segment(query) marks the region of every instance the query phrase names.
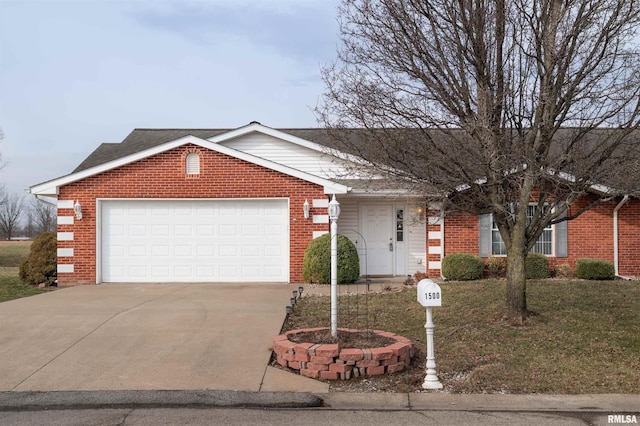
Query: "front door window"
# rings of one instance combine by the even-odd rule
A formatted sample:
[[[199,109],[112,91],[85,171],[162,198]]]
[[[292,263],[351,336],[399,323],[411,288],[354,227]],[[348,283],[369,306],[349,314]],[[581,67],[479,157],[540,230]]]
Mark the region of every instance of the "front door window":
[[[404,240],[404,210],[402,209],[397,209],[396,212],[396,241],[399,242],[403,242]]]

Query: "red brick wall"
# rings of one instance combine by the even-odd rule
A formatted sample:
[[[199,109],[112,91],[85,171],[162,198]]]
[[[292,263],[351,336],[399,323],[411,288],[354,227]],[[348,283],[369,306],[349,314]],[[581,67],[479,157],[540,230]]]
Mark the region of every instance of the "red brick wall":
[[[603,203],[568,222],[568,257],[564,258],[548,257],[551,269],[558,264],[568,263],[574,270],[577,259],[582,258],[596,258],[614,262],[613,229],[613,210],[622,199],[617,199],[613,202]],[[619,274],[630,276],[640,276],[640,200],[631,200],[620,209],[618,222],[619,228]],[[444,255],[461,252],[479,254],[478,223],[478,217],[467,214],[457,214],[445,218],[445,246]],[[575,212],[592,201],[592,197],[586,197],[571,205],[570,212]],[[440,270],[430,269],[428,274],[433,277],[439,276]]]
[[[640,277],[640,200],[633,200],[622,207],[618,213],[619,263],[619,274],[625,276]]]
[[[74,257],[59,257],[58,263],[74,264],[74,273],[59,273],[59,285],[92,284],[96,282],[96,198],[253,198],[281,197],[290,199],[290,282],[302,282],[302,262],[305,250],[312,238],[313,231],[328,230],[328,224],[313,224],[311,219],[304,219],[302,209],[305,200],[326,198],[322,187],[248,162],[213,151],[205,150],[195,145],[186,145],[59,188],[59,200],[79,200],[82,206],[83,219],[71,225],[59,225],[58,232],[74,232],[74,241],[59,241],[58,248],[74,248]],[[185,175],[185,157],[190,152],[198,152],[201,157],[200,175]],[[59,209],[59,216],[70,216],[74,213],[72,209]],[[311,214],[327,214],[326,209],[312,209]]]

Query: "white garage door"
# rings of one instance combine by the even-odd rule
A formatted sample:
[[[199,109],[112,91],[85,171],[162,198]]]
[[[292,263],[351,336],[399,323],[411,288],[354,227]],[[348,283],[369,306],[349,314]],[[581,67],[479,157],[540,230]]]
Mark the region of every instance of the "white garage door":
[[[289,263],[288,200],[276,199],[270,200],[163,201],[102,201],[101,266],[102,282],[233,282],[288,281]]]

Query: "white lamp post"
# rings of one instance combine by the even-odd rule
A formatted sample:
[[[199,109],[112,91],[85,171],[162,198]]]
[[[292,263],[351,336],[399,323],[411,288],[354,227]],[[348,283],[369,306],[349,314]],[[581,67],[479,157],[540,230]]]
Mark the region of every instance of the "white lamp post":
[[[331,223],[330,227],[331,245],[331,334],[333,337],[337,337],[337,223],[340,213],[340,205],[333,193],[333,197],[328,206],[328,210],[329,218]]]

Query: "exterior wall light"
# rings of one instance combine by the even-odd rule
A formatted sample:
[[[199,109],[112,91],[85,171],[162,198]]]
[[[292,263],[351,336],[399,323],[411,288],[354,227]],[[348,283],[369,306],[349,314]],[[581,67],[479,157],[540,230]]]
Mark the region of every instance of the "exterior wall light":
[[[82,213],[82,209],[81,205],[77,199],[73,207],[74,212],[77,219],[77,220],[81,220],[83,216]]]
[[[310,205],[307,199],[306,199],[303,205],[304,217],[306,219],[308,219],[310,216]]]

